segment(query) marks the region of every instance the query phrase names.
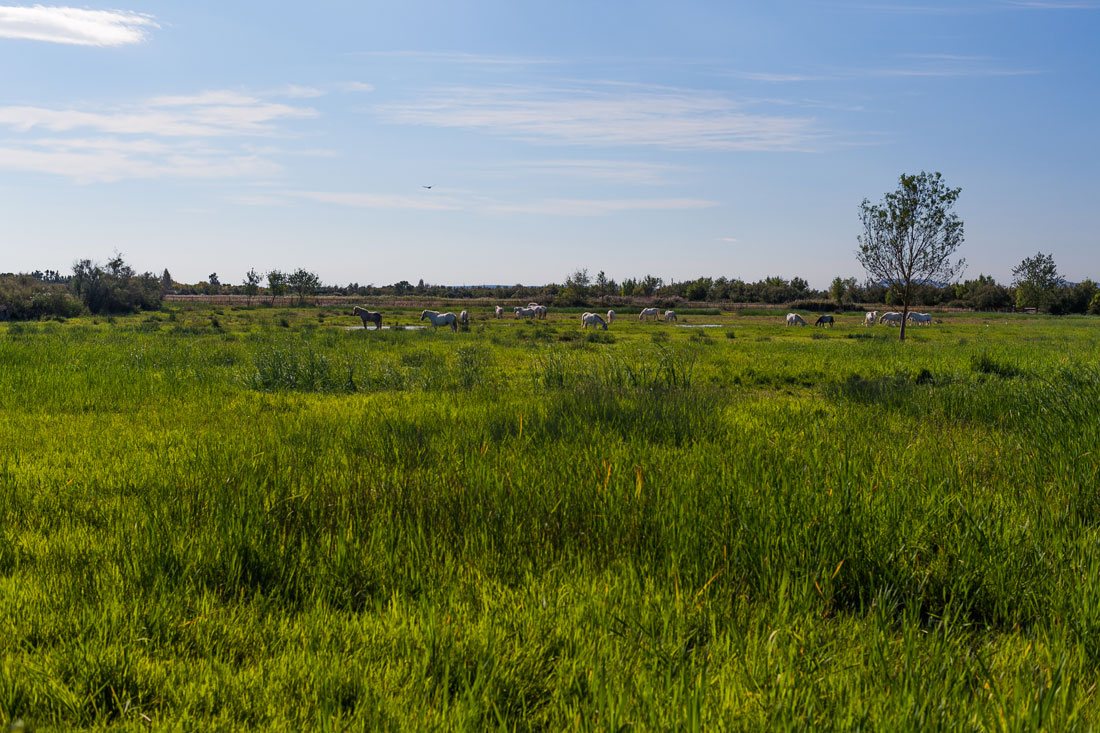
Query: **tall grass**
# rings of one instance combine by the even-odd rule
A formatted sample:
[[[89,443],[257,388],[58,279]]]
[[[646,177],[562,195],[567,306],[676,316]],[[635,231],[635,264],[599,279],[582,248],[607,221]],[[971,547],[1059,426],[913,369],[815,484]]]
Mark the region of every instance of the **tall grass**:
[[[1100,345],[1089,324],[1035,319],[994,339],[982,323],[951,322],[904,344],[873,339],[813,338],[741,316],[737,340],[693,341],[691,331],[616,321],[613,342],[578,339],[575,318],[532,325],[506,322],[460,334],[422,331],[349,332],[317,324],[310,311],[224,310],[214,330],[207,312],[181,311],[153,331],[141,317],[30,325],[0,332],[0,439],[7,448],[0,460],[0,717],[36,728],[152,727],[255,728],[594,728],[1087,729],[1096,727],[1100,653],[1100,523],[1100,376],[1094,368]]]

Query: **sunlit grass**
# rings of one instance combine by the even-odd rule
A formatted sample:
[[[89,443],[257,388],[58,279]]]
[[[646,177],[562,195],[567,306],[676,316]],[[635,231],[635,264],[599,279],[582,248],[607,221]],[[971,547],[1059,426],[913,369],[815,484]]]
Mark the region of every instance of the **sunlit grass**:
[[[1094,319],[957,317],[896,342],[896,331],[841,317],[835,330],[784,328],[780,315],[685,315],[682,325],[719,323],[713,332],[619,318],[607,334],[585,334],[572,312],[533,324],[475,313],[470,330],[348,330],[359,320],[333,309],[185,309],[143,316],[0,326],[0,723],[19,718],[32,728],[96,727],[114,723],[153,727],[635,728],[1096,728],[1100,625],[1100,332]],[[416,325],[411,312],[387,315],[387,324]]]

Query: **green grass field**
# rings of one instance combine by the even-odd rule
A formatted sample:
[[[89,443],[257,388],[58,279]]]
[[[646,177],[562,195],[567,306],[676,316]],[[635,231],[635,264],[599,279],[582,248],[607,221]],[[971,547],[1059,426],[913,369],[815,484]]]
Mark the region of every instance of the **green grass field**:
[[[1100,723],[1100,319],[961,314],[897,340],[897,329],[861,327],[859,314],[841,315],[835,329],[784,328],[780,314],[682,315],[679,327],[622,316],[607,332],[583,333],[575,313],[532,324],[476,313],[468,331],[348,329],[359,320],[336,310],[195,307],[115,319],[0,325],[0,724],[20,719],[27,730],[117,727],[137,729],[649,729],[1089,730]],[[386,322],[416,326],[416,313],[390,313]]]

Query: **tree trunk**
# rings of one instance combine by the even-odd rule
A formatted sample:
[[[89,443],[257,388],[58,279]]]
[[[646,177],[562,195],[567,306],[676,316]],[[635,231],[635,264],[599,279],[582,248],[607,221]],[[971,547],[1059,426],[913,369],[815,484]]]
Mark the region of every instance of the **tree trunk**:
[[[900,340],[903,341],[905,340],[905,333],[909,309],[909,305],[907,301],[903,306],[902,316],[903,316],[900,329]]]

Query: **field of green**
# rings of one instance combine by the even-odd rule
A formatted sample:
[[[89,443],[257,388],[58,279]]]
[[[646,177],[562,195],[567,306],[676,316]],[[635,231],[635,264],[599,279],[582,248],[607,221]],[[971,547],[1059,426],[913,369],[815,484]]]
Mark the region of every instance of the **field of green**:
[[[780,313],[681,315],[680,326],[620,317],[607,332],[582,332],[577,314],[553,313],[547,322],[497,321],[478,311],[468,330],[365,329],[342,310],[192,307],[122,318],[0,325],[0,722],[27,730],[130,729],[755,730],[766,729],[963,730],[1100,729],[1100,318],[957,314],[898,341],[896,328],[860,326],[861,314],[842,314],[835,329],[785,328]],[[415,326],[417,313],[389,313],[386,322]]]

